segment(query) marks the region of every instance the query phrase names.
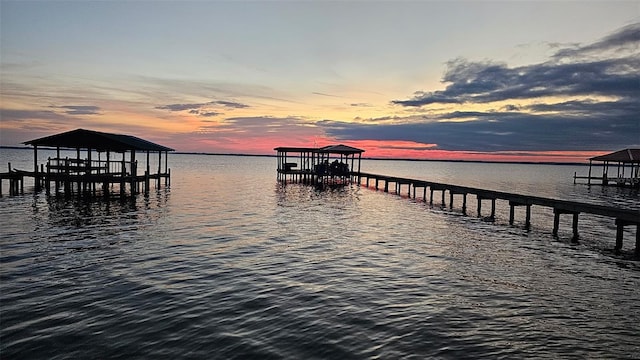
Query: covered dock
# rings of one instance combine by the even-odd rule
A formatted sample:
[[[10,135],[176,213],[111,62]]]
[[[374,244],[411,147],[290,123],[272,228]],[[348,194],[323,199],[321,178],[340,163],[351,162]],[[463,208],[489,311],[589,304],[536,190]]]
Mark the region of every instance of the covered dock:
[[[14,176],[33,177],[36,191],[43,189],[49,194],[53,188],[56,194],[59,192],[95,195],[99,192],[108,197],[113,192],[123,195],[127,194],[134,195],[141,191],[148,192],[152,181],[154,180],[159,188],[163,180],[166,187],[170,182],[170,170],[168,166],[168,153],[173,149],[133,136],[108,133],[82,129],[70,131],[24,142],[24,144],[33,146],[34,162],[33,171],[14,171]],[[38,148],[54,148],[57,156],[48,158],[45,163],[39,163]],[[146,154],[146,168],[140,172],[138,168],[137,153]],[[61,157],[60,149],[75,150],[75,157]],[[157,154],[158,167],[152,170],[150,154]]]
[[[278,147],[274,149],[277,153],[277,168],[278,180],[284,183],[291,182],[320,185],[345,185],[349,183],[353,180],[360,181],[360,174],[361,156],[364,150],[341,144],[337,145],[331,145],[319,148],[295,147]]]
[[[579,179],[587,180],[587,185],[597,184],[605,186],[611,185],[636,188],[640,187],[640,149],[625,149],[611,153],[590,158],[589,161],[589,171],[587,176],[579,176],[574,173],[574,183]],[[594,162],[602,165],[602,176],[592,176],[592,169]],[[611,172],[615,170],[615,175]]]

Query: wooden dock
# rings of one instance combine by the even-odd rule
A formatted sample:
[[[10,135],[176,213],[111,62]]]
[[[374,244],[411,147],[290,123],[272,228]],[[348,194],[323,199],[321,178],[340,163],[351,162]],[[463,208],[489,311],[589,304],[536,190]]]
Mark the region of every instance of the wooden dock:
[[[617,186],[621,187],[640,188],[640,149],[624,149],[612,153],[594,157],[589,159],[589,170],[587,176],[580,176],[574,172],[574,184],[579,180],[586,180],[587,185]],[[602,164],[602,176],[592,176],[592,167],[594,161]],[[615,175],[610,175],[614,169],[616,170]]]
[[[10,162],[8,165],[8,172],[0,173],[0,197],[2,197],[3,191],[3,180],[8,180],[9,188],[9,195],[14,196],[12,195],[24,194],[24,179],[26,175],[26,172],[12,169]]]
[[[24,193],[24,178],[32,178],[35,191],[45,190],[48,195],[53,187],[55,194],[62,192],[67,195],[74,193],[81,195],[95,195],[99,193],[109,197],[113,189],[122,196],[129,194],[133,196],[141,191],[148,193],[153,180],[159,188],[163,179],[166,187],[170,183],[170,170],[168,166],[168,153],[175,150],[129,135],[114,134],[82,129],[70,131],[25,142],[24,144],[33,146],[33,171],[13,170],[9,162],[8,172],[0,174],[0,196],[2,196],[2,183],[5,179],[9,181],[9,195]],[[46,164],[38,164],[38,147],[48,147],[56,150],[56,156],[47,158]],[[146,154],[146,168],[141,176],[138,172],[138,163],[136,153]],[[61,157],[60,149],[76,149],[76,158]],[[150,153],[157,154],[158,164],[156,173],[151,166]],[[116,159],[111,155],[121,155],[121,159]],[[106,159],[102,161],[101,154],[106,154]],[[162,165],[164,159],[164,170]]]
[[[61,193],[67,195],[75,194],[96,196],[98,194],[107,197],[117,193],[121,196],[138,194],[142,192],[149,193],[152,183],[156,183],[156,188],[160,188],[163,182],[166,187],[170,185],[170,168],[164,172],[152,173],[147,169],[143,175],[138,175],[135,170],[137,164],[117,162],[118,168],[123,169],[134,169],[132,173],[122,170],[108,171],[115,166],[100,167],[101,171],[94,169],[81,169],[76,166],[72,168],[68,167],[57,168],[50,165],[51,160],[57,161],[59,159],[50,159],[45,170],[34,172],[12,169],[10,163],[8,172],[0,173],[0,197],[3,197],[3,180],[8,180],[10,197],[24,193],[25,179],[30,179],[35,191],[44,190],[47,195]],[[61,159],[67,161],[70,159]]]
[[[553,235],[557,237],[559,225],[560,215],[567,214],[572,215],[572,226],[573,234],[572,241],[579,240],[578,225],[579,214],[584,213],[597,215],[614,219],[617,230],[615,250],[617,254],[622,249],[624,226],[636,226],[636,236],[635,253],[636,257],[640,257],[640,210],[623,209],[615,207],[527,195],[448,184],[415,179],[360,172],[357,176],[360,184],[390,192],[390,184],[394,185],[393,189],[396,194],[401,195],[406,185],[406,196],[416,198],[416,194],[421,188],[423,198],[426,203],[428,189],[430,194],[429,203],[433,206],[434,192],[441,192],[441,204],[446,207],[446,192],[449,196],[449,207],[453,207],[454,195],[462,196],[462,213],[467,214],[467,195],[475,195],[477,200],[477,216],[481,216],[482,200],[491,201],[491,214],[488,219],[495,219],[496,200],[507,201],[510,207],[509,224],[514,225],[515,208],[521,206],[526,208],[525,228],[529,228],[531,224],[531,207],[535,205],[552,209],[554,216]]]
[[[277,177],[280,182],[284,184],[291,182],[292,183],[312,184],[320,187],[327,186],[343,186],[348,184],[360,173],[361,155],[365,150],[355,148],[341,144],[337,145],[331,145],[319,148],[295,147],[278,147],[273,150],[277,150]]]

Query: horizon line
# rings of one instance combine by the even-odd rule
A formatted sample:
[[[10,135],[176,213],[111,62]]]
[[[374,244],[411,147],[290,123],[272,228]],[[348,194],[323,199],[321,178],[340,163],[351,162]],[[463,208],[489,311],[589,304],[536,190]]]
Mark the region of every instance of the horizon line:
[[[496,160],[483,160],[461,159],[438,159],[416,158],[399,158],[393,157],[389,158],[385,157],[362,157],[363,160],[390,161],[405,161],[428,162],[446,162],[469,163],[486,163],[509,164],[551,165],[588,165],[587,159],[583,162],[538,161]],[[257,157],[277,157],[277,154],[255,154],[233,153],[220,153],[204,152],[182,151],[174,151],[173,154],[180,155],[196,155],[219,156]],[[10,146],[0,145],[0,149],[7,148],[7,149],[30,150],[33,148],[18,146]],[[55,150],[55,148],[46,147],[42,147],[43,150]]]

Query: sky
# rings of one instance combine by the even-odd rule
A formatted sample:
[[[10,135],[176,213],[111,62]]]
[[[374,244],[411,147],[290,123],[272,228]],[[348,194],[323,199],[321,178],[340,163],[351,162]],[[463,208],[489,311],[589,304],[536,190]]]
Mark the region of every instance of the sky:
[[[465,160],[526,161],[584,161],[589,157],[625,148],[640,148],[640,1],[146,1],[0,1],[0,145],[15,146],[29,140],[79,128],[133,135],[185,152],[271,154],[277,146],[322,146],[340,143],[365,149],[365,157]]]

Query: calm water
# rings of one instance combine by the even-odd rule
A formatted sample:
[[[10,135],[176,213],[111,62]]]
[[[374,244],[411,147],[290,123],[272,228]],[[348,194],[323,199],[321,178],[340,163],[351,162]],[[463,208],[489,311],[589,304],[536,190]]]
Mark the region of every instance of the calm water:
[[[623,255],[612,255],[616,228],[610,219],[580,216],[581,244],[571,244],[571,218],[562,219],[559,240],[551,236],[552,210],[533,207],[532,231],[523,230],[524,214],[517,212],[514,226],[508,226],[508,205],[498,202],[496,223],[460,214],[460,202],[450,210],[359,186],[323,192],[299,185],[280,186],[276,183],[275,158],[175,155],[170,158],[173,185],[130,200],[85,200],[48,197],[41,193],[12,197],[0,198],[0,305],[1,359],[132,358],[385,359],[408,358],[640,358],[640,263],[629,258],[634,246],[635,229],[627,228]],[[587,173],[583,166],[515,165],[427,162],[363,161],[363,171],[412,177],[561,198],[640,208],[638,192],[572,184],[573,172]],[[2,149],[2,171],[9,160],[18,168],[30,168],[32,153]],[[469,209],[476,209],[470,197]]]

